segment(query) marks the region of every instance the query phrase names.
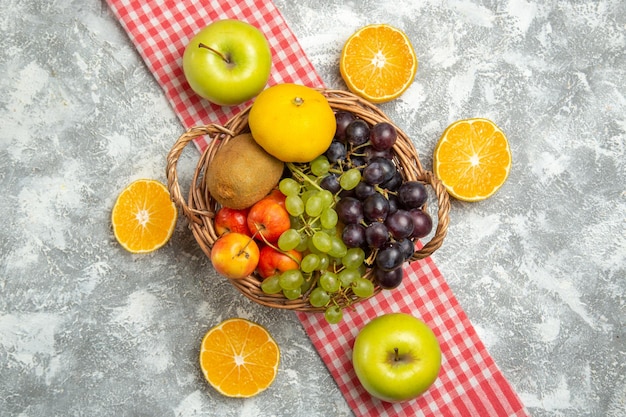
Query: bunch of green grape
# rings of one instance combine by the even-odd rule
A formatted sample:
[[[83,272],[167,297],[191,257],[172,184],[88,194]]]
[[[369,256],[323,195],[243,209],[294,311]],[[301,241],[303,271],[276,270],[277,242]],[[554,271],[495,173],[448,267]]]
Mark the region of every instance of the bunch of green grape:
[[[327,157],[323,155],[307,164],[287,164],[293,176],[283,178],[279,183],[279,189],[285,196],[285,207],[291,217],[291,228],[284,232],[278,240],[277,245],[280,250],[286,252],[294,249],[303,255],[299,270],[289,270],[265,279],[260,287],[264,292],[270,294],[282,292],[287,299],[295,299],[307,294],[311,306],[325,308],[325,318],[330,323],[338,323],[343,317],[341,306],[354,297],[365,298],[372,296],[375,290],[373,282],[364,276],[367,270],[365,263],[365,251],[361,248],[348,248],[342,239],[341,232],[338,228],[338,215],[334,208],[340,197],[319,185],[322,179],[326,177],[331,166]],[[361,181],[361,175],[359,169],[349,169],[339,174],[339,182],[343,190],[351,190]]]

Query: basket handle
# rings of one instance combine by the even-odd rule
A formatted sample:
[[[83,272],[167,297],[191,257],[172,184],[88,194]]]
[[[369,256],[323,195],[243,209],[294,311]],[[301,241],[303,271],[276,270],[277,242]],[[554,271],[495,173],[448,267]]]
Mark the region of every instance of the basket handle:
[[[191,209],[182,194],[178,178],[177,165],[180,157],[183,151],[188,144],[197,138],[207,135],[212,137],[212,140],[216,140],[221,134],[233,136],[233,132],[227,128],[214,124],[193,127],[189,129],[179,137],[169,152],[167,156],[166,176],[171,198],[174,203],[180,208],[185,216],[191,221],[201,223],[201,220],[196,217],[196,214],[202,214],[197,210]],[[205,153],[209,148],[208,146]]]

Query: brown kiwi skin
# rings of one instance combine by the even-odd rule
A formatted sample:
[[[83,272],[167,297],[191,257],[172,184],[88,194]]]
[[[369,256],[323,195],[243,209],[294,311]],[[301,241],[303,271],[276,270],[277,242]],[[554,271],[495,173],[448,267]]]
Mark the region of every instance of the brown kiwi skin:
[[[269,193],[278,183],[284,171],[285,164],[265,151],[254,139],[250,133],[244,133],[232,138],[218,149],[208,166],[205,174],[207,187],[212,198],[222,206],[234,209],[242,209],[249,208]]]

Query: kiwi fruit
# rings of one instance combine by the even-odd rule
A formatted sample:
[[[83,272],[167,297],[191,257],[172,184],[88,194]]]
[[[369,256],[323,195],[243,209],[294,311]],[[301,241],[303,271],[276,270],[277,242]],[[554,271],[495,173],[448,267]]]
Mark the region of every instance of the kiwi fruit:
[[[268,153],[255,141],[251,134],[245,133],[236,136],[220,146],[208,166],[205,174],[207,187],[211,196],[222,206],[234,209],[241,209],[248,208],[264,197],[276,186],[284,171],[284,163]]]

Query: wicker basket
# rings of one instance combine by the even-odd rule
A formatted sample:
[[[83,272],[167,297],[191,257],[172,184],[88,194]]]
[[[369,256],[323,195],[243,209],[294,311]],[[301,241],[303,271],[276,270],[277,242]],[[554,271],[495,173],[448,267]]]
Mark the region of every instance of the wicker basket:
[[[230,120],[223,126],[213,124],[191,128],[178,139],[167,156],[167,172],[168,186],[173,200],[188,220],[190,229],[203,252],[209,257],[212,246],[218,237],[212,220],[219,207],[208,191],[203,176],[207,167],[220,147],[232,138],[241,133],[249,132],[248,123],[249,107]],[[437,210],[436,229],[430,240],[414,253],[410,262],[427,257],[440,247],[446,234],[449,221],[448,217],[450,206],[448,194],[441,182],[429,171],[424,170],[413,144],[404,132],[396,126],[398,133],[398,138],[394,146],[395,163],[405,180],[417,180],[432,188],[437,199]],[[266,295],[260,288],[261,278],[253,275],[246,278],[230,281],[240,292],[250,299],[260,304],[271,307],[302,311],[322,311],[326,308],[312,307],[308,301],[308,292],[296,300],[289,300],[281,294]],[[379,108],[349,92],[338,90],[320,90],[327,98],[334,111],[348,110],[371,125],[384,121],[394,124]],[[206,135],[213,139],[201,156],[191,182],[188,198],[183,198],[177,172],[177,163],[185,147],[196,138]],[[358,297],[354,295],[337,300],[342,307],[359,301]],[[377,286],[375,293],[382,290]]]

